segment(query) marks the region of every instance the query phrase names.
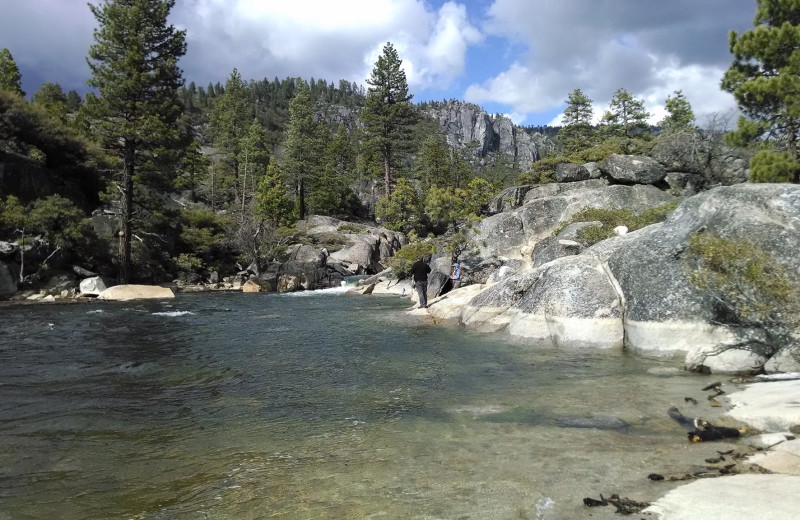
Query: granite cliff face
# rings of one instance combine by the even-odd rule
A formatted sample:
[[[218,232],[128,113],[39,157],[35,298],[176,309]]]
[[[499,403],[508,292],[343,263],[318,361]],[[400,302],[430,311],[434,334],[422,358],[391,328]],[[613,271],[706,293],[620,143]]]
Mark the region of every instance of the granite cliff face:
[[[528,171],[532,163],[538,160],[545,154],[554,149],[554,144],[549,138],[537,133],[530,134],[507,118],[491,116],[478,106],[454,100],[443,103],[433,104],[423,111],[426,115],[439,121],[440,129],[446,136],[448,144],[452,147],[468,151],[473,156],[476,166],[489,166],[500,163],[508,165],[519,171]]]

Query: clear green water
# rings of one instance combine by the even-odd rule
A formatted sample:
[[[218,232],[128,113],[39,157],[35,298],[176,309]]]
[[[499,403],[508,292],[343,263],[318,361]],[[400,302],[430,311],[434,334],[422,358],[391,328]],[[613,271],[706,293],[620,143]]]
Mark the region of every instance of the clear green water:
[[[670,483],[656,487],[645,478],[651,472],[685,471],[684,463],[704,455],[666,415],[667,406],[699,393],[709,377],[664,371],[667,365],[618,353],[545,349],[509,343],[500,338],[413,322],[402,313],[409,301],[390,297],[364,297],[326,292],[301,295],[248,294],[180,295],[170,302],[100,303],[0,308],[0,519],[335,518],[614,518],[612,508],[584,509],[581,498],[619,492],[644,501],[668,491]]]

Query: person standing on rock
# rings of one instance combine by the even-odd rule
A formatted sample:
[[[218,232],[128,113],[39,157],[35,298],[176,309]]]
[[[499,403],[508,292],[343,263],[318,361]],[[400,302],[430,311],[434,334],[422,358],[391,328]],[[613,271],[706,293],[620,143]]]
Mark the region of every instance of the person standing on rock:
[[[461,265],[456,255],[452,255],[452,267],[451,271],[450,278],[452,282],[452,289],[454,290],[459,288],[461,284]]]
[[[415,287],[419,297],[419,308],[427,308],[427,293],[428,275],[431,271],[430,266],[423,260],[425,260],[424,256],[420,256],[412,265],[411,270]]]

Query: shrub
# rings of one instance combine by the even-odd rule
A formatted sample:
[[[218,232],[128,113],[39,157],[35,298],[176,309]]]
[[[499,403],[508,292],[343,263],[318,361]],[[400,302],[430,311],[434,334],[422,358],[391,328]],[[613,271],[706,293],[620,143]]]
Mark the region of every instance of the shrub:
[[[750,178],[752,182],[761,183],[783,183],[792,181],[800,168],[800,164],[796,159],[792,158],[790,152],[775,152],[767,150],[758,151],[751,159],[750,164],[751,169]]]
[[[573,223],[599,221],[603,225],[598,227],[588,227],[578,231],[577,236],[584,243],[591,245],[613,236],[613,229],[618,226],[626,226],[630,232],[665,220],[670,213],[675,210],[680,202],[676,201],[658,206],[644,211],[638,215],[630,210],[615,210],[600,208],[587,208],[577,213],[554,232],[553,236],[557,235],[566,226]]]
[[[419,258],[435,253],[436,247],[432,244],[422,241],[415,241],[404,246],[392,257],[388,261],[393,273],[401,279],[409,277],[412,264]]]
[[[800,326],[800,289],[789,276],[787,270],[766,251],[751,242],[721,238],[709,233],[700,232],[691,236],[685,254],[685,267],[691,285],[706,291],[712,297],[716,307],[715,320],[719,323],[743,328],[744,340],[740,343],[723,347],[749,350],[765,356],[770,356],[780,349],[790,345],[794,341],[792,335]],[[800,352],[796,350],[792,353],[797,358]]]

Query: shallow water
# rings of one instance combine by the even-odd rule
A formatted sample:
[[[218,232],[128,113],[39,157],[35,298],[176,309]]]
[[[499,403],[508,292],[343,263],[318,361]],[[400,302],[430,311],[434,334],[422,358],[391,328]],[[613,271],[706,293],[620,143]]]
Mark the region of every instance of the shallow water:
[[[665,493],[673,484],[655,486],[645,478],[650,472],[685,471],[684,464],[711,450],[687,444],[684,432],[666,417],[668,404],[684,404],[684,396],[700,397],[709,377],[663,370],[672,366],[619,353],[546,349],[509,343],[501,338],[410,322],[402,312],[409,301],[391,297],[362,297],[331,291],[295,295],[255,294],[180,295],[170,302],[96,303],[0,308],[0,519],[55,518],[73,519],[114,518],[478,518],[613,518],[613,508],[584,509],[581,498],[619,492],[644,501]]]

